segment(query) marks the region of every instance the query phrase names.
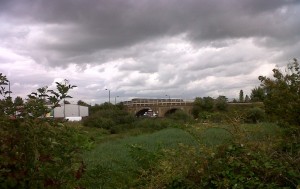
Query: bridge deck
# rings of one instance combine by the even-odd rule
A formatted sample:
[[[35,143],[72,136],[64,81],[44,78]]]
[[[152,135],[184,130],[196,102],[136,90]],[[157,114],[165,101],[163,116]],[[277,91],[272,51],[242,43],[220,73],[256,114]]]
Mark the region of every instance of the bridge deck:
[[[128,107],[140,107],[155,106],[190,106],[194,103],[188,102],[160,102],[156,103],[150,102],[140,102],[142,103],[137,103],[127,104]]]

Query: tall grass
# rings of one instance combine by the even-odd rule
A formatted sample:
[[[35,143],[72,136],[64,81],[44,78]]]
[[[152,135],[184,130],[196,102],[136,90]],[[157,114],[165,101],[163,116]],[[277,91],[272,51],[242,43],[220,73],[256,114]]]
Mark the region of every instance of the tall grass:
[[[89,188],[126,188],[133,185],[138,178],[141,164],[138,163],[139,159],[136,159],[132,154],[132,148],[141,150],[141,152],[150,156],[156,154],[160,149],[175,148],[179,144],[196,145],[196,142],[191,135],[181,129],[169,128],[150,134],[146,134],[138,136],[132,136],[127,138],[114,140],[115,141],[106,142],[96,146],[93,150],[89,151],[84,154],[84,159],[87,165],[86,184]],[[147,158],[147,160],[151,161],[151,157]]]
[[[184,129],[174,128],[168,128],[158,131],[150,133],[148,129],[143,131],[147,133],[141,133],[137,136],[131,136],[132,132],[113,135],[108,134],[104,134],[99,131],[100,137],[98,138],[101,142],[96,145],[94,149],[88,151],[83,154],[87,169],[83,184],[88,188],[135,188],[140,187],[144,184],[147,184],[149,178],[153,179],[151,183],[159,182],[163,183],[173,179],[178,175],[187,173],[180,173],[180,169],[187,171],[191,169],[189,166],[193,166],[193,162],[197,162],[198,154],[203,152],[198,146],[216,147],[230,142],[235,139],[231,132],[232,126],[224,124],[186,124]],[[270,146],[269,142],[280,136],[280,128],[274,124],[264,123],[258,124],[243,124],[239,126],[240,130],[243,134],[243,140],[268,147]],[[170,164],[174,171],[170,170],[163,173],[156,177],[152,174],[151,170],[159,164],[157,171],[161,168],[167,168]],[[142,120],[138,124],[143,128],[152,126],[147,123],[151,122],[156,129],[165,127],[148,120]],[[179,177],[184,179],[184,176]],[[146,179],[141,177],[145,177],[146,173]],[[159,179],[166,179],[165,181]]]

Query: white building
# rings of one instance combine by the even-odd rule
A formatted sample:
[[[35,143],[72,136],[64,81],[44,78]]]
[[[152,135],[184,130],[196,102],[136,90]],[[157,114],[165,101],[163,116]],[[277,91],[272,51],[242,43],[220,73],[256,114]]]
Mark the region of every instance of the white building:
[[[51,117],[58,118],[65,118],[70,120],[79,121],[83,118],[81,117],[85,117],[89,115],[89,108],[85,106],[78,105],[72,104],[65,104],[55,108],[51,111],[49,116]]]

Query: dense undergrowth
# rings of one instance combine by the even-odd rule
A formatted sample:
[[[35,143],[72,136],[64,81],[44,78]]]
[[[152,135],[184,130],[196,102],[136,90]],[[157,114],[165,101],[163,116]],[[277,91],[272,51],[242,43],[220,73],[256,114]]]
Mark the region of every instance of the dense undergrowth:
[[[165,129],[151,134],[128,137],[102,143],[89,152],[85,153],[85,160],[88,166],[85,183],[88,188],[96,188],[100,186],[104,188],[117,188],[122,186],[125,188],[157,188],[279,188],[283,187],[296,188],[299,184],[299,159],[295,152],[284,150],[283,146],[285,138],[283,134],[283,130],[275,124],[266,123],[256,124],[242,124],[239,131],[227,124],[200,123],[198,124],[188,124],[176,129]],[[179,137],[180,133],[186,133],[183,137]]]
[[[65,126],[62,120],[47,119],[44,115],[50,111],[45,105],[46,99],[53,104],[52,108],[58,105],[58,103],[68,97],[68,90],[74,87],[65,83],[57,83],[57,91],[49,90],[45,87],[38,89],[38,91],[28,95],[28,99],[26,103],[21,106],[15,105],[9,95],[11,92],[4,89],[8,82],[6,77],[0,74],[0,94],[4,98],[0,100],[0,188],[6,189],[15,188],[21,189],[36,188],[68,188],[72,189],[81,187],[79,182],[83,175],[85,166],[81,155],[84,149],[88,149],[91,143],[87,136],[82,134],[72,127]]]
[[[299,158],[299,134],[298,127],[286,126],[282,128],[282,124],[263,122],[268,120],[262,103],[230,105],[226,111],[200,112],[197,121],[182,112],[178,112],[166,118],[158,118],[154,119],[144,118],[139,119],[133,118],[131,124],[118,125],[123,128],[114,133],[121,136],[123,132],[133,133],[130,146],[126,141],[128,136],[124,138],[112,138],[117,143],[106,140],[90,152],[84,154],[87,167],[87,173],[84,180],[87,188],[96,188],[100,186],[104,188],[147,188],[151,189],[162,188],[243,188],[298,188],[300,183]],[[150,145],[138,140],[138,136],[133,137],[137,133],[143,137],[146,132],[155,135],[160,130],[164,131],[162,138],[167,138],[172,145],[159,145],[151,136]],[[178,128],[177,132],[186,132],[193,138],[194,144],[176,141],[176,136],[169,138],[172,134],[168,133],[169,128]],[[160,146],[153,151],[152,145]],[[110,128],[104,128],[111,134]],[[104,161],[96,160],[99,158]]]
[[[76,127],[71,123],[65,123],[58,120],[46,119],[42,116],[49,111],[44,105],[46,97],[55,105],[60,101],[68,97],[67,92],[74,86],[57,83],[58,92],[44,88],[38,89],[38,93],[32,93],[21,114],[17,117],[12,116],[17,108],[7,96],[8,92],[1,86],[0,94],[5,98],[0,101],[0,188],[137,188],[159,189],[234,188],[300,188],[300,169],[299,90],[300,69],[296,60],[293,65],[288,68],[289,72],[284,75],[277,69],[273,70],[275,79],[260,77],[266,93],[264,104],[258,103],[224,106],[223,101],[218,102],[218,111],[202,103],[193,112],[195,120],[190,115],[183,112],[176,112],[167,118],[145,119],[138,119],[125,111],[123,106],[114,106],[108,103],[104,106],[92,107],[91,115],[83,121],[83,126],[78,122]],[[0,75],[1,85],[6,85],[8,81],[4,76]],[[206,102],[211,102],[209,98],[205,98]]]
[[[76,130],[70,127],[60,126],[55,127],[55,128],[48,123],[37,120],[29,122],[9,121],[5,121],[1,120],[0,138],[1,144],[0,148],[1,152],[0,161],[0,165],[1,169],[0,174],[0,184],[1,188],[74,188],[79,186],[79,181],[83,173],[84,166],[81,155],[82,149],[86,148],[89,140],[84,135],[80,135]]]

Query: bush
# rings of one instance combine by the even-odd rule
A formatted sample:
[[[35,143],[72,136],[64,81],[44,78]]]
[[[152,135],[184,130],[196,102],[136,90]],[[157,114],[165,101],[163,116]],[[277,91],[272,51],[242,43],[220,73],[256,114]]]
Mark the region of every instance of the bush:
[[[272,121],[284,122],[288,123],[285,126],[294,125],[300,126],[300,97],[299,93],[300,89],[300,66],[297,59],[293,59],[293,62],[288,65],[284,72],[277,68],[273,69],[273,78],[269,78],[265,76],[259,76],[259,80],[261,81],[263,89],[267,93],[264,99],[264,103],[266,112],[268,116]]]
[[[258,107],[254,107],[254,108],[249,109],[246,115],[246,122],[251,123],[256,123],[261,122],[265,120],[265,114],[264,110]]]
[[[111,109],[101,109],[99,110],[95,113],[83,119],[83,124],[84,126],[101,128],[109,130],[113,133],[116,133],[120,131],[121,127],[125,127],[122,129],[130,128],[130,124],[131,126],[135,120],[135,117],[124,110],[119,109],[114,107],[109,108]]]
[[[209,121],[211,116],[211,113],[206,111],[203,111],[199,113],[198,117],[200,121],[205,122]]]
[[[272,153],[272,155],[265,151],[261,151],[255,148],[247,148],[240,144],[233,144],[231,145],[219,147],[216,154],[207,158],[206,157],[207,164],[204,164],[201,170],[203,170],[199,176],[201,179],[201,183],[198,183],[204,188],[243,188],[245,185],[248,188],[279,188],[283,187],[292,188],[296,188],[300,178],[299,169],[296,167],[300,160],[287,158],[284,154]]]
[[[177,149],[162,149],[162,153],[156,157],[155,163],[147,169],[142,172],[144,174],[139,181],[146,188],[188,188],[192,189],[201,188],[295,188],[299,187],[300,173],[298,166],[300,160],[295,156],[291,157],[283,153],[272,153],[258,149],[254,146],[247,146],[237,143],[231,143],[229,144],[220,146],[215,150],[203,146],[199,149],[189,146],[181,146]],[[200,154],[198,150],[201,150]]]
[[[226,113],[216,112],[212,113],[211,112],[209,120],[213,123],[220,123],[225,122],[226,118]]]
[[[80,155],[82,149],[89,146],[87,138],[80,134],[74,129],[65,126],[58,120],[49,119],[45,118],[45,114],[49,112],[49,108],[45,106],[46,99],[53,104],[52,108],[58,105],[60,101],[71,97],[67,95],[68,91],[77,86],[72,86],[65,80],[64,84],[60,83],[56,83],[58,92],[51,90],[47,90],[47,87],[40,88],[35,92],[28,95],[29,98],[23,107],[22,111],[17,117],[15,114],[17,107],[11,102],[11,98],[5,95],[12,92],[6,90],[3,86],[7,85],[8,81],[0,72],[0,94],[5,98],[0,101],[0,188],[80,188],[79,182],[85,170],[85,166]]]
[[[185,112],[181,110],[177,110],[173,113],[168,115],[168,119],[169,118],[173,120],[180,121],[185,122],[183,123],[189,122],[193,120],[192,116]]]
[[[84,136],[79,134],[76,130],[65,126],[59,127],[54,127],[40,120],[32,122],[29,122],[25,120],[20,121],[2,120],[1,119],[0,138],[1,144],[0,149],[1,153],[0,158],[0,188],[74,188],[79,185],[79,181],[84,171],[84,165],[82,162],[80,155],[81,150],[85,147],[85,142],[87,141]]]

